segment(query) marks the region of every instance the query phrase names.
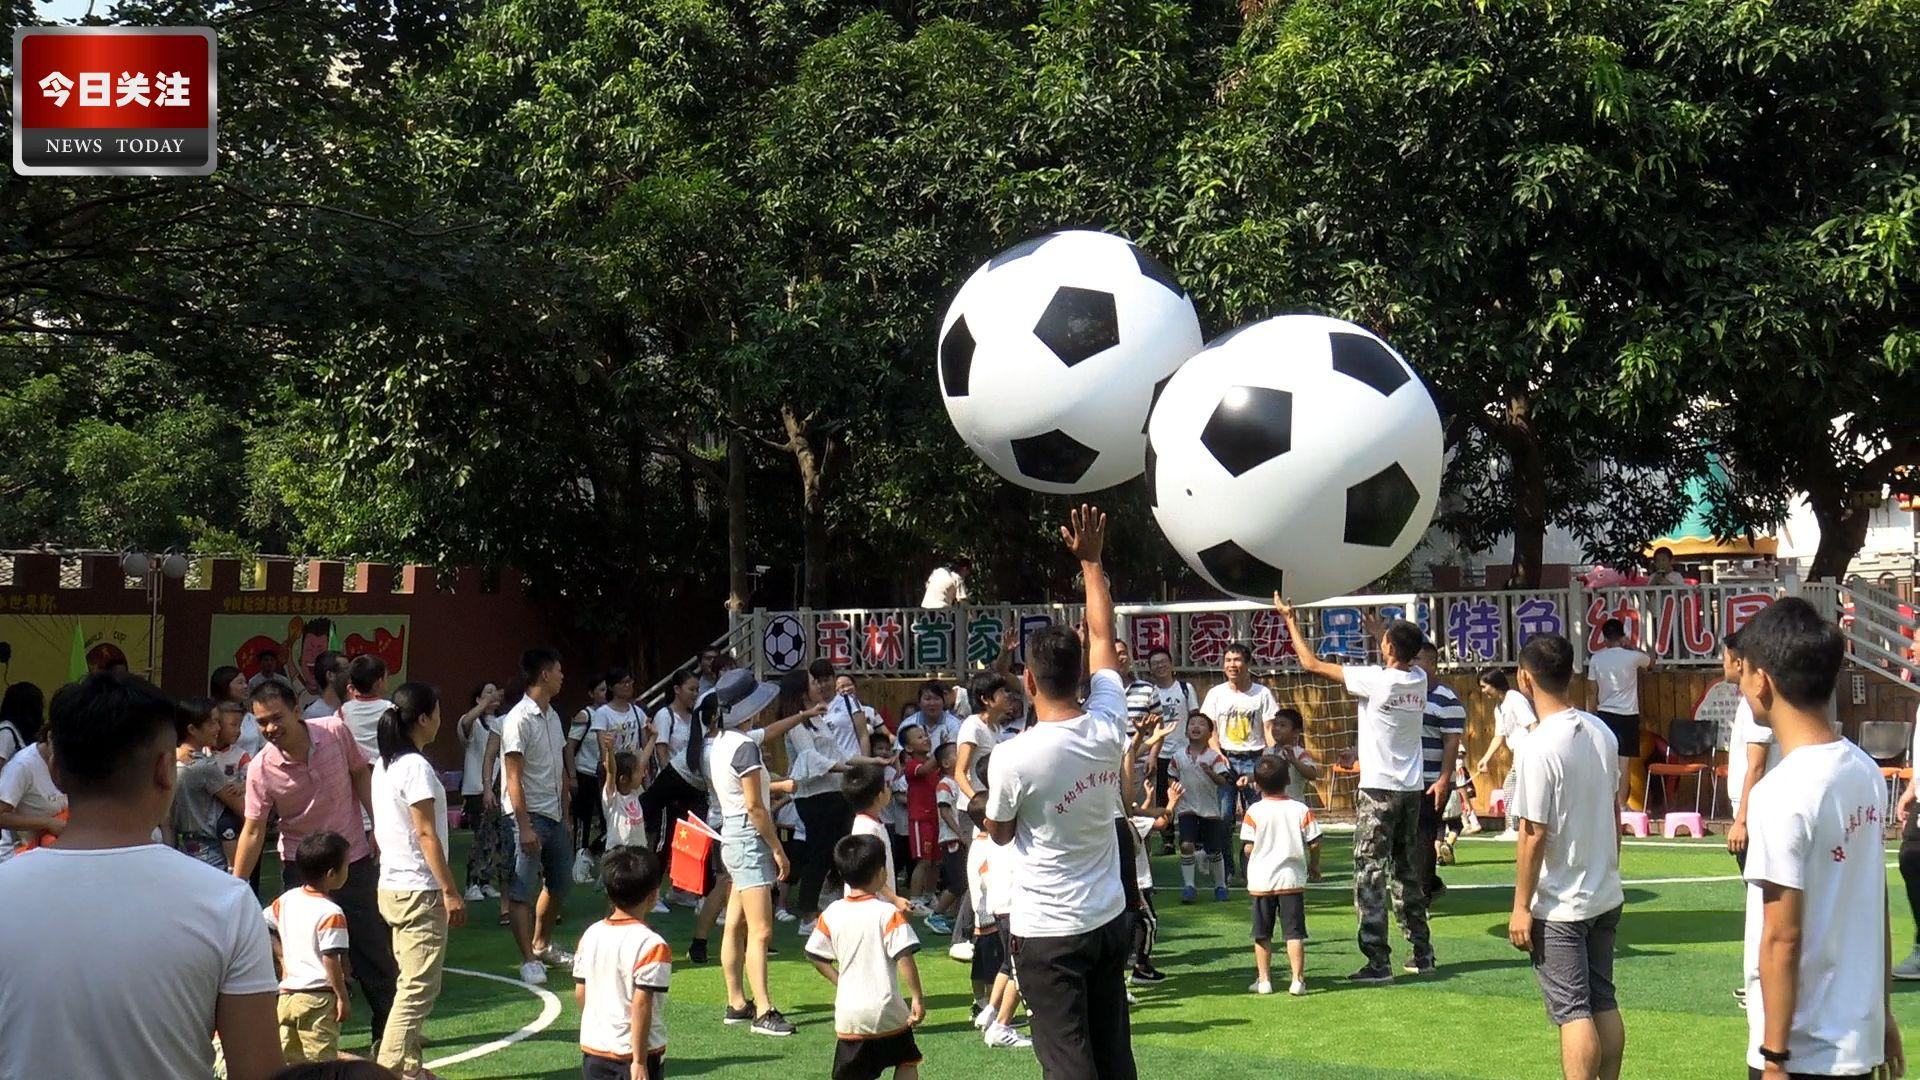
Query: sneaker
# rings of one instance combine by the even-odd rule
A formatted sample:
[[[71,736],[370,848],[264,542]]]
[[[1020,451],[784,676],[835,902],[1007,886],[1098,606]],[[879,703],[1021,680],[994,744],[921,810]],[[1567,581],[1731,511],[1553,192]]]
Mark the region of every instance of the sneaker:
[[[952,944],[948,952],[949,958],[959,962],[970,963],[974,955],[974,945],[970,940]]]
[[[1356,971],[1348,977],[1348,982],[1359,985],[1380,985],[1392,983],[1393,975],[1391,969],[1383,965],[1379,967],[1367,966]]]
[[[478,885],[470,885],[465,891],[463,895],[464,900],[470,902],[478,902],[486,898]]]
[[[1154,984],[1166,981],[1167,975],[1150,965],[1141,965],[1132,969],[1131,978],[1138,983]]]
[[[797,916],[783,907],[775,908],[774,917],[777,921],[784,923],[792,923],[797,921]]]
[[[807,938],[811,937],[817,924],[817,919],[810,919],[799,922],[798,929],[800,936]]]
[[[481,890],[484,899],[498,899],[502,896],[497,888],[491,885],[482,885]]]
[[[1249,985],[1249,991],[1257,995],[1271,995],[1273,992],[1273,987],[1271,982],[1267,980],[1258,980]]]
[[[1498,834],[1494,839],[1500,841],[1517,841],[1518,835],[1517,830],[1507,829]]]
[[[1033,1045],[1031,1039],[1019,1034],[1010,1027],[996,1023],[985,1029],[983,1040],[986,1046],[993,1048],[1028,1048]]]
[[[666,915],[671,913],[671,909],[664,901],[656,900],[656,903],[650,912],[655,915]]]
[[[973,1027],[983,1032],[996,1025],[997,1011],[989,1005],[983,1005],[977,1009],[973,1018]]]
[[[753,1002],[749,1001],[737,1009],[730,1006],[726,1008],[723,1014],[723,1023],[730,1025],[735,1025],[743,1023],[750,1023],[754,1021],[756,1012]]]
[[[1181,901],[1184,905],[1194,903],[1197,896],[1197,889],[1193,886],[1183,886],[1181,893]]]
[[[689,960],[695,963],[705,963],[708,958],[708,941],[704,938],[696,938],[691,941],[688,952]]]
[[[1428,958],[1424,960],[1410,959],[1402,966],[1402,971],[1409,975],[1424,975],[1433,973],[1436,967],[1435,959]]]
[[[950,935],[953,929],[953,925],[950,919],[937,913],[930,913],[924,920],[925,924],[929,930],[938,935]]]
[[[1125,991],[1127,1003],[1131,1006],[1140,1004],[1137,997],[1130,989]]]
[[[542,986],[548,982],[545,966],[536,960],[523,963],[520,967],[520,978],[522,982],[532,986]]]
[[[776,1009],[770,1009],[753,1020],[750,1031],[755,1034],[777,1037],[787,1037],[795,1033],[795,1027]]]
[[[535,953],[536,958],[549,966],[556,967],[570,967],[574,960],[573,954],[568,950],[551,944],[546,948]]]
[[[1916,945],[1913,951],[1904,959],[1893,967],[1891,974],[1893,979],[1904,980],[1913,980],[1920,979],[1920,945]]]
[[[932,905],[916,900],[909,902],[907,912],[909,916],[917,918],[924,918],[934,914]]]
[[[1307,992],[1305,984],[1303,980],[1295,980],[1290,984],[1289,993],[1292,996],[1305,996]]]
[[[1221,886],[1216,886],[1214,890],[1214,898],[1216,902],[1226,902],[1229,898],[1229,891],[1227,887],[1223,885]]]

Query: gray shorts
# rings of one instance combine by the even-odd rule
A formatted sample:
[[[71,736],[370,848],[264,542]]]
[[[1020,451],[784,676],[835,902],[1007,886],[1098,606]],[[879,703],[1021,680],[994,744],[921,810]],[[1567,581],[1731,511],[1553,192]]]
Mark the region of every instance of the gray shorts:
[[[733,888],[738,891],[774,885],[777,878],[777,870],[771,849],[754,828],[749,818],[743,815],[726,817],[723,822],[720,847],[721,863],[732,880]]]
[[[1591,919],[1577,922],[1551,922],[1537,918],[1533,920],[1531,961],[1544,996],[1550,1020],[1558,1026],[1618,1009],[1613,978],[1613,951],[1622,908],[1617,907]]]

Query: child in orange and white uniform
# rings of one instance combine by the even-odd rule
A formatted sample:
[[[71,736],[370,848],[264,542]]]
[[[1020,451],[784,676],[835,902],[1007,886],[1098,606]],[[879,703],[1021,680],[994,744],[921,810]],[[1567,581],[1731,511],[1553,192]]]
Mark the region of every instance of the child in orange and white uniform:
[[[883,838],[857,833],[841,839],[834,848],[834,867],[851,892],[823,910],[805,947],[809,960],[836,987],[834,1013],[837,1042],[832,1074],[835,1080],[873,1080],[892,1068],[895,1080],[917,1080],[921,1055],[911,1031],[925,1018],[921,984],[914,957],[920,944],[904,914],[879,893],[887,878],[890,853]]]
[[[337,833],[319,830],[301,840],[294,857],[305,885],[289,890],[270,904],[264,914],[282,968],[277,1011],[282,1053],[289,1063],[337,1060],[340,1026],[350,1015],[350,1000],[345,983],[349,932],[342,909],[326,894],[345,885],[348,873],[349,842]]]
[[[645,922],[657,898],[662,876],[660,860],[642,847],[613,846],[601,863],[601,882],[615,911],[586,929],[574,954],[575,999],[581,1010],[582,1080],[658,1080],[665,1075],[664,1059],[667,1040],[664,1006],[671,976],[671,952],[666,940]]]

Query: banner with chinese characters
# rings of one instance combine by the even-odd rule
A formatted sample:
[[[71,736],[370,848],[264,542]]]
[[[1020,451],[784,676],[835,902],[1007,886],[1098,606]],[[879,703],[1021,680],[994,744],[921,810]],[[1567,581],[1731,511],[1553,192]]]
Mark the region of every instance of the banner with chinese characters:
[[[9,659],[0,668],[6,682],[32,682],[50,697],[54,690],[74,679],[124,662],[131,673],[158,681],[164,631],[164,618],[150,620],[149,615],[26,615],[0,614],[0,644],[5,644]],[[148,672],[149,656],[156,670]]]
[[[1716,665],[1720,639],[1773,600],[1774,592],[1765,586],[1743,584],[1722,586],[1531,590],[1434,594],[1332,605],[1300,609],[1303,631],[1312,636],[1322,658],[1359,663],[1379,655],[1365,628],[1369,617],[1410,619],[1438,644],[1446,667],[1511,666],[1527,639],[1545,632],[1572,637],[1580,664],[1600,643],[1600,629],[1608,618],[1620,618],[1628,634],[1664,663],[1683,665]],[[755,613],[760,648],[753,661],[764,676],[796,669],[819,657],[859,674],[906,675],[959,672],[992,665],[1011,631],[1013,659],[1024,660],[1025,642],[1035,630],[1054,624],[1077,626],[1082,609],[1071,605],[983,605],[934,610],[909,608]],[[1136,661],[1143,664],[1154,651],[1166,650],[1178,671],[1217,671],[1229,643],[1247,643],[1257,670],[1297,668],[1296,646],[1277,612],[1255,604],[1120,605],[1120,633]]]
[[[279,667],[303,693],[316,693],[318,688],[310,686],[313,660],[322,652],[332,648],[352,657],[371,652],[387,662],[390,688],[405,681],[410,617],[406,615],[346,615],[317,617],[274,615],[220,615],[212,616],[209,638],[208,674],[226,664],[238,667],[250,679],[261,670],[260,654],[271,650],[279,659]]]

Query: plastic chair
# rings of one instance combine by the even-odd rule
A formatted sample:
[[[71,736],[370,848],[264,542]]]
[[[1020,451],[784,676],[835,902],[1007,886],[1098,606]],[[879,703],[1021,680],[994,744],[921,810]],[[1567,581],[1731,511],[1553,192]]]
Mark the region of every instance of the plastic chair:
[[[464,827],[464,812],[459,806],[450,806],[447,810],[447,822],[449,830],[456,830]]]
[[[1678,836],[1681,829],[1687,829],[1695,839],[1706,835],[1704,822],[1700,813],[1668,812],[1663,819],[1663,836],[1670,839]]]
[[[1624,830],[1639,838],[1644,838],[1650,836],[1650,822],[1649,815],[1643,811],[1623,810],[1620,815],[1620,827]]]
[[[1700,815],[1702,794],[1713,773],[1710,762],[1683,760],[1687,758],[1712,757],[1717,732],[1714,723],[1676,720],[1669,725],[1669,733],[1664,745],[1664,761],[1650,764],[1646,770],[1650,781],[1655,777],[1661,777],[1664,805],[1671,805],[1676,786],[1683,778],[1692,777],[1696,782],[1695,817]]]

